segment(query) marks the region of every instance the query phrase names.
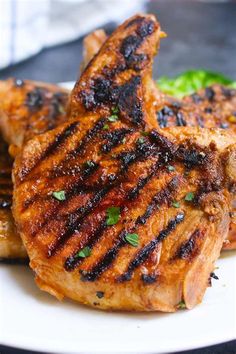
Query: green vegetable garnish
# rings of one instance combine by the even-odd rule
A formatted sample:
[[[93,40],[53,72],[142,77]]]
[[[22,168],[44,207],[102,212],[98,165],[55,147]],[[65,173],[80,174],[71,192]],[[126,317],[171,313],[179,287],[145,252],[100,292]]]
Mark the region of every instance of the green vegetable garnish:
[[[59,191],[56,191],[52,193],[53,197],[58,200],[61,201],[62,201],[66,200],[65,191],[63,190]]]
[[[113,114],[117,114],[119,112],[119,108],[117,107],[113,107],[111,110]]]
[[[184,301],[180,301],[178,305],[177,306],[178,309],[186,309],[186,305]]]
[[[85,166],[88,167],[92,168],[93,166],[94,168],[95,164],[92,160],[89,160],[85,162]]]
[[[110,125],[106,124],[103,126],[103,130],[109,130],[109,126]]]
[[[170,165],[168,166],[167,167],[168,171],[172,172],[175,171],[175,167]]]
[[[173,207],[178,208],[180,207],[180,203],[176,201],[172,203],[172,205]]]
[[[91,254],[91,249],[87,246],[81,250],[77,253],[75,257],[79,257],[84,258],[89,257]]]
[[[107,214],[106,224],[109,226],[115,225],[118,221],[120,216],[120,207],[109,207],[106,212]]]
[[[194,198],[194,193],[192,192],[188,192],[190,193],[187,193],[184,199],[186,200],[184,201],[192,201]]]
[[[139,238],[138,234],[134,233],[129,233],[125,236],[125,240],[134,247],[137,247],[139,244]]]
[[[177,76],[172,79],[165,76],[161,77],[157,82],[158,87],[165,93],[166,93],[177,98],[181,98],[185,96],[193,93],[202,88],[204,88],[216,83],[231,87],[232,88],[236,88],[236,82],[218,73],[202,70],[189,70],[182,74]]]
[[[145,142],[145,138],[141,137],[139,139],[138,137],[138,142],[139,144],[143,144]]]

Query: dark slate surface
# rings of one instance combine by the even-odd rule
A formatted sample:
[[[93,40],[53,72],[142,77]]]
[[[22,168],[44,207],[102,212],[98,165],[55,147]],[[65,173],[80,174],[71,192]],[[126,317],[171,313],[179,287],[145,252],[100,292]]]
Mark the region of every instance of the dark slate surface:
[[[236,2],[224,3],[210,3],[184,0],[159,0],[157,1],[151,0],[147,7],[147,11],[156,14],[164,29],[168,34],[168,38],[162,41],[160,54],[155,64],[154,71],[154,76],[168,75],[172,76],[191,68],[203,68],[218,71],[236,79]],[[50,49],[46,49],[36,56],[19,64],[0,71],[0,80],[13,76],[25,79],[29,79],[54,82],[73,81],[78,76],[82,44],[81,39],[77,41]],[[185,354],[236,354],[236,341],[231,342],[207,348],[185,352]],[[8,348],[0,346],[0,354],[28,354],[33,352]],[[111,29],[110,25],[107,29]]]

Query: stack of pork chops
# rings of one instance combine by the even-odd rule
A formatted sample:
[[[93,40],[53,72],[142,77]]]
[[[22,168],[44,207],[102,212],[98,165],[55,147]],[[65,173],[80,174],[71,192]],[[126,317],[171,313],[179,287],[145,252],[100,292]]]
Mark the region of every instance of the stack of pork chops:
[[[136,15],[117,28],[108,39],[103,31],[96,31],[85,39],[83,71],[71,93],[55,85],[11,79],[0,83],[0,128],[2,134],[0,164],[0,257],[7,259],[28,257],[39,287],[60,299],[67,297],[88,305],[103,309],[174,312],[178,308],[192,308],[202,300],[222,248],[234,248],[236,244],[236,227],[234,221],[234,213],[236,178],[236,90],[218,85],[210,87],[178,101],[161,93],[152,78],[152,65],[161,38],[165,36],[153,15]]]

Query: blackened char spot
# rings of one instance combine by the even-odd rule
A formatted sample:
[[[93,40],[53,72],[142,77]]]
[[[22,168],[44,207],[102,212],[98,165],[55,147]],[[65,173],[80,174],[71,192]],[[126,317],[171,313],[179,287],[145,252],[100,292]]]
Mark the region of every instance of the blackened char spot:
[[[183,161],[185,165],[188,169],[194,168],[194,167],[203,165],[206,159],[206,155],[205,153],[200,151],[195,148],[190,149],[186,149],[184,146],[180,145],[176,153],[176,157],[181,161]]]
[[[120,111],[124,117],[128,118],[134,125],[143,126],[144,126],[145,122],[144,121],[144,115],[142,109],[142,101],[139,99],[138,94],[138,89],[140,88],[141,84],[141,77],[139,76],[133,76],[130,81],[120,87],[119,90],[120,94],[119,95],[118,104],[117,104]]]
[[[195,93],[191,95],[191,97],[193,101],[195,104],[199,104],[203,99],[202,98],[199,94]]]
[[[116,146],[122,143],[124,137],[132,131],[133,130],[123,128],[110,132],[106,133],[105,135],[105,139],[107,139],[107,142],[102,146],[101,150],[105,153],[109,152]]]
[[[151,284],[155,283],[157,279],[157,275],[155,274],[142,274],[141,278],[144,283],[147,284]]]
[[[215,95],[215,91],[212,89],[214,88],[208,87],[205,89],[205,96],[211,103],[214,99]]]
[[[150,35],[154,32],[155,26],[153,21],[151,20],[144,20],[143,22],[139,24],[137,30],[137,34],[142,38],[144,38]]]
[[[140,37],[136,35],[131,35],[127,37],[126,37],[123,41],[121,45],[120,50],[121,54],[123,55],[125,59],[128,59],[130,55],[132,55],[140,45],[142,43],[143,39]]]
[[[28,107],[30,111],[37,111],[41,109],[44,103],[44,90],[41,88],[36,87],[35,89],[27,93],[27,95],[25,103],[27,107]]]

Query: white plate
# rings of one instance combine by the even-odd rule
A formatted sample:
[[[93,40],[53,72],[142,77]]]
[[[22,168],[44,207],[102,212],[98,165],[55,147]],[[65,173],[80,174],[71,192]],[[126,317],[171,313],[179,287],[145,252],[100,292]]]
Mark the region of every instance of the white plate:
[[[71,301],[58,302],[55,298],[39,290],[34,283],[32,273],[27,267],[0,265],[0,344],[44,352],[61,353],[143,353],[166,353],[202,347],[231,340],[236,338],[236,251],[223,253],[217,264],[219,268],[216,273],[219,277],[219,281],[212,279],[213,287],[207,290],[203,303],[191,311],[181,310],[174,314],[148,313],[137,314],[133,313],[118,313],[104,312],[87,308]]]

